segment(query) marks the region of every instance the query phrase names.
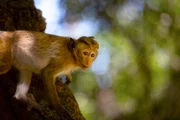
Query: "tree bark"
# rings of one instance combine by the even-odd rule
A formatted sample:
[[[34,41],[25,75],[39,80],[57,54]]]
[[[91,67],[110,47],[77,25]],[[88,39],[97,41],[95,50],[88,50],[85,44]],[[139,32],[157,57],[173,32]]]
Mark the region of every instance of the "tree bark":
[[[58,114],[50,105],[45,107],[45,111],[43,112],[33,109],[30,111],[28,111],[26,105],[25,105],[14,99],[13,100],[13,96],[15,92],[17,79],[18,77],[18,71],[14,68],[12,68],[7,74],[1,75],[0,76],[0,119],[3,120],[72,120],[70,119],[77,120],[83,120],[85,119],[81,113],[79,109],[79,107],[76,100],[71,91],[68,87],[67,85],[63,84],[61,80],[58,80],[56,84],[58,94],[62,104],[62,108],[64,108],[59,112],[63,114]],[[1,0],[0,3],[0,30],[12,31],[15,30],[24,30],[39,31],[43,32],[46,28],[46,24],[45,20],[42,16],[41,11],[35,8],[33,0]],[[43,88],[43,84],[40,76],[34,75],[33,76],[31,86],[29,91],[32,93],[37,101],[43,104],[43,102],[47,100],[46,99],[45,94]]]

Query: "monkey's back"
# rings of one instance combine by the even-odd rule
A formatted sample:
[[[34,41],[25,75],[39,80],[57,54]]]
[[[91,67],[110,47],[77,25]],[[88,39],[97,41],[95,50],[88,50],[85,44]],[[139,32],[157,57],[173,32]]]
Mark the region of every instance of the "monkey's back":
[[[47,46],[40,46],[40,42],[38,41],[41,39],[37,39],[36,31],[35,33],[28,31],[16,31],[13,36],[14,36],[13,43],[12,41],[12,46],[13,60],[12,58],[13,64],[17,69],[22,70],[28,70],[37,73],[39,73],[41,69],[42,69],[47,66],[48,62],[49,64],[50,57],[48,57],[48,54],[45,48],[43,48]],[[35,52],[40,51],[37,49],[42,49],[43,53],[40,54],[42,55],[40,55]],[[40,35],[44,36],[46,35],[42,33],[38,33],[39,37]]]
[[[66,49],[59,49],[62,48],[68,48],[66,47],[62,47],[67,45],[67,38],[53,35],[47,34],[41,32],[23,31],[15,31],[13,35],[12,49],[13,53],[13,64],[16,68],[21,69],[27,69],[33,72],[38,73],[40,72],[40,70],[47,66],[51,59],[58,57],[60,58],[63,54],[67,53],[68,50]]]

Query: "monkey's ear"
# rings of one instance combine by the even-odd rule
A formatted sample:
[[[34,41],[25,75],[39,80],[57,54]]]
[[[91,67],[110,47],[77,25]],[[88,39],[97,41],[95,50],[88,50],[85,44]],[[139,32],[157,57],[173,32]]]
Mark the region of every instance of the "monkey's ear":
[[[91,40],[92,44],[96,45],[97,49],[99,49],[99,45],[97,41],[96,41],[94,36],[91,36],[89,37],[92,41]]]
[[[70,38],[68,47],[71,52],[75,47],[75,40],[72,38]]]

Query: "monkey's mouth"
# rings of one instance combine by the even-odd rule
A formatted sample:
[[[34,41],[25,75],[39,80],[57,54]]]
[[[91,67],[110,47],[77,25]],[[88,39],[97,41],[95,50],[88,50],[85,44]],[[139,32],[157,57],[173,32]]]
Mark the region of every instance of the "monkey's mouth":
[[[88,68],[89,67],[82,64],[81,66],[83,67],[80,67],[84,70]]]

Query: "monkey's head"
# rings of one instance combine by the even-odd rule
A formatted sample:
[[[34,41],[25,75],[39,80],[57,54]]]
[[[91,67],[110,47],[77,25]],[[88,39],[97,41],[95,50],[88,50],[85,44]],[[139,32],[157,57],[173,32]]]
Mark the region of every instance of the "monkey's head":
[[[71,46],[72,46],[73,53],[76,60],[77,65],[83,69],[85,70],[86,69],[90,67],[92,63],[95,59],[97,57],[98,53],[99,44],[94,40],[94,37],[81,37],[77,40],[75,40]]]

